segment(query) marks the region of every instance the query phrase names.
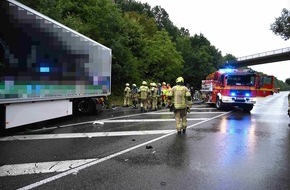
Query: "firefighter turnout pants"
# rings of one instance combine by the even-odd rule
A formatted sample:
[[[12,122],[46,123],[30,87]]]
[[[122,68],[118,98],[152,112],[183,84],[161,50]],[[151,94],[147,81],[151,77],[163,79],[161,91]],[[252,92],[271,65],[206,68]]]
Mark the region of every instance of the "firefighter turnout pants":
[[[183,109],[175,109],[174,111],[176,126],[177,131],[181,131],[181,129],[186,129],[187,127],[187,119],[186,121],[187,109],[185,108]]]

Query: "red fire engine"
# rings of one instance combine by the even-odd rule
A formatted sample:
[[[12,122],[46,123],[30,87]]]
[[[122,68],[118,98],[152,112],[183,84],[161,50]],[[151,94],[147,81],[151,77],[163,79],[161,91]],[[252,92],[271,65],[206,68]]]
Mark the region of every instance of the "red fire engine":
[[[252,110],[254,105],[256,102],[256,97],[260,96],[264,97],[268,95],[273,94],[273,76],[261,75],[254,71],[250,69],[221,69],[207,76],[206,80],[202,80],[202,88],[201,90],[203,99],[207,103],[215,104],[216,108],[219,109],[232,108],[235,106],[242,108],[246,113]]]

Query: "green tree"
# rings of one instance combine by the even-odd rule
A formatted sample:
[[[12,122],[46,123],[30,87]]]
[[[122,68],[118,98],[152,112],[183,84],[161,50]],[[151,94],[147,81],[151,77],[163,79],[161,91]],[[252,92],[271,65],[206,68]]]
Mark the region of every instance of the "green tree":
[[[281,16],[277,18],[276,19],[274,23],[270,25],[270,30],[271,30],[277,35],[281,36],[283,38],[281,39],[288,40],[290,37],[290,11],[284,8],[282,11]]]
[[[161,30],[156,33],[152,38],[147,38],[146,42],[147,44],[144,50],[143,59],[143,64],[140,69],[144,72],[142,78],[151,80],[164,81],[172,83],[175,78],[182,75],[183,61],[182,57],[180,53],[176,51],[176,46],[171,40],[170,36],[165,30]]]
[[[286,84],[290,85],[290,78],[287,78],[285,81]]]
[[[200,88],[201,81],[209,74],[217,69],[218,65],[222,63],[222,56],[220,51],[210,44],[210,43],[202,34],[198,35],[194,35],[194,37],[190,37],[188,32],[183,27],[180,31],[180,35],[177,39],[177,50],[180,51],[185,62],[183,70],[183,74],[186,83],[188,83],[196,89]]]

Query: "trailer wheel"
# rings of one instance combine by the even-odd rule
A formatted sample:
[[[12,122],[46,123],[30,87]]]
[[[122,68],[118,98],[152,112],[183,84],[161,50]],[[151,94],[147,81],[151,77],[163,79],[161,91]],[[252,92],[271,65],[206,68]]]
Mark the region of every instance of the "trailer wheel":
[[[92,101],[88,99],[86,99],[79,101],[77,104],[77,108],[78,112],[86,114],[89,113],[93,112],[94,108],[94,102],[92,102]]]
[[[222,102],[219,98],[218,96],[216,99],[216,104],[215,105],[217,109],[222,110],[223,108],[224,107]]]

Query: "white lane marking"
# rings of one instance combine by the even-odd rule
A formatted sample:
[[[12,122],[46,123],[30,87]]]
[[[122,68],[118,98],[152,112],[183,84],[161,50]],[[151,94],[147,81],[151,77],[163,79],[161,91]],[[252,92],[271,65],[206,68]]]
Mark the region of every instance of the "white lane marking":
[[[63,125],[59,126],[49,127],[48,128],[44,127],[40,129],[32,130],[31,131],[35,132],[42,131],[50,129],[63,128],[75,126],[87,124],[91,124],[95,122],[97,120],[93,120],[93,121],[80,122],[78,123]],[[138,114],[133,114],[124,116],[120,116],[116,117],[108,118],[106,120],[116,119],[120,118],[124,118],[129,117],[142,115],[144,113],[140,113]]]
[[[136,149],[149,144],[167,137],[176,133],[175,129],[173,132],[166,134],[162,136],[143,143],[130,148],[124,150],[105,157],[91,162],[78,167],[59,174],[45,179],[31,184],[21,188],[18,190],[29,190],[33,188],[38,187],[45,184],[66,176],[71,174],[79,172],[79,171],[105,161],[118,156]],[[202,121],[192,125],[188,126],[188,128],[192,128],[193,127],[212,120],[227,114],[231,112],[226,112],[222,114],[214,117],[207,120]]]
[[[128,131],[110,132],[106,132],[84,133],[80,133],[50,134],[46,134],[24,135],[17,135],[5,137],[0,138],[0,142],[3,141],[8,141],[27,140],[33,140],[50,139],[54,139],[75,138],[91,138],[95,137],[114,136],[124,136],[143,135],[162,134],[166,134],[170,132],[172,132],[172,130],[152,130],[148,131]],[[114,123],[119,123],[138,122],[163,122],[168,121],[172,122],[176,120],[174,119],[126,119],[122,120],[104,120],[96,121],[92,124]],[[191,121],[195,121],[206,120],[209,118],[189,118],[186,120]]]
[[[171,119],[170,118],[166,119],[131,119],[115,120],[102,120],[96,121],[92,124],[101,124],[102,122],[105,123],[119,123],[136,122],[157,122],[172,121],[170,122],[175,121],[175,119]],[[190,121],[205,120],[209,118],[187,118],[188,121]]]
[[[95,161],[98,159],[85,159],[83,160],[75,160],[59,161],[49,162],[29,163],[8,165],[5,165],[0,167],[0,177],[9,176],[15,176],[29,174],[47,173],[58,172],[63,172],[73,168],[75,168],[93,161]]]
[[[81,122],[72,124],[70,124],[64,125],[52,127],[39,129],[34,130],[32,131],[38,132],[36,131],[41,131],[49,129],[63,128],[68,127],[76,126],[81,125],[94,123],[96,120],[92,121]],[[144,113],[137,113],[139,114],[134,114],[122,116],[115,117],[104,119],[105,120],[119,119],[124,118],[136,116],[144,115]],[[156,114],[166,114],[164,113],[168,114],[166,112],[173,114],[172,112],[168,112],[168,110],[166,109],[162,110],[160,110],[156,112],[150,112],[145,114],[149,114],[151,113]],[[217,109],[215,108],[206,108],[200,107],[202,108],[197,107],[195,108],[190,108],[193,109]],[[225,113],[223,112],[208,112],[211,113]],[[194,113],[198,113],[200,112],[196,112]],[[193,113],[192,111],[191,113]]]
[[[1,138],[0,141],[7,141],[26,140],[32,140],[51,139],[56,139],[75,138],[86,138],[99,137],[118,136],[125,136],[144,135],[149,135],[162,134],[166,134],[171,132],[174,130],[152,130],[148,131],[129,131],[109,132],[105,132],[85,133],[75,133],[55,134],[47,134],[27,135],[20,135]]]

